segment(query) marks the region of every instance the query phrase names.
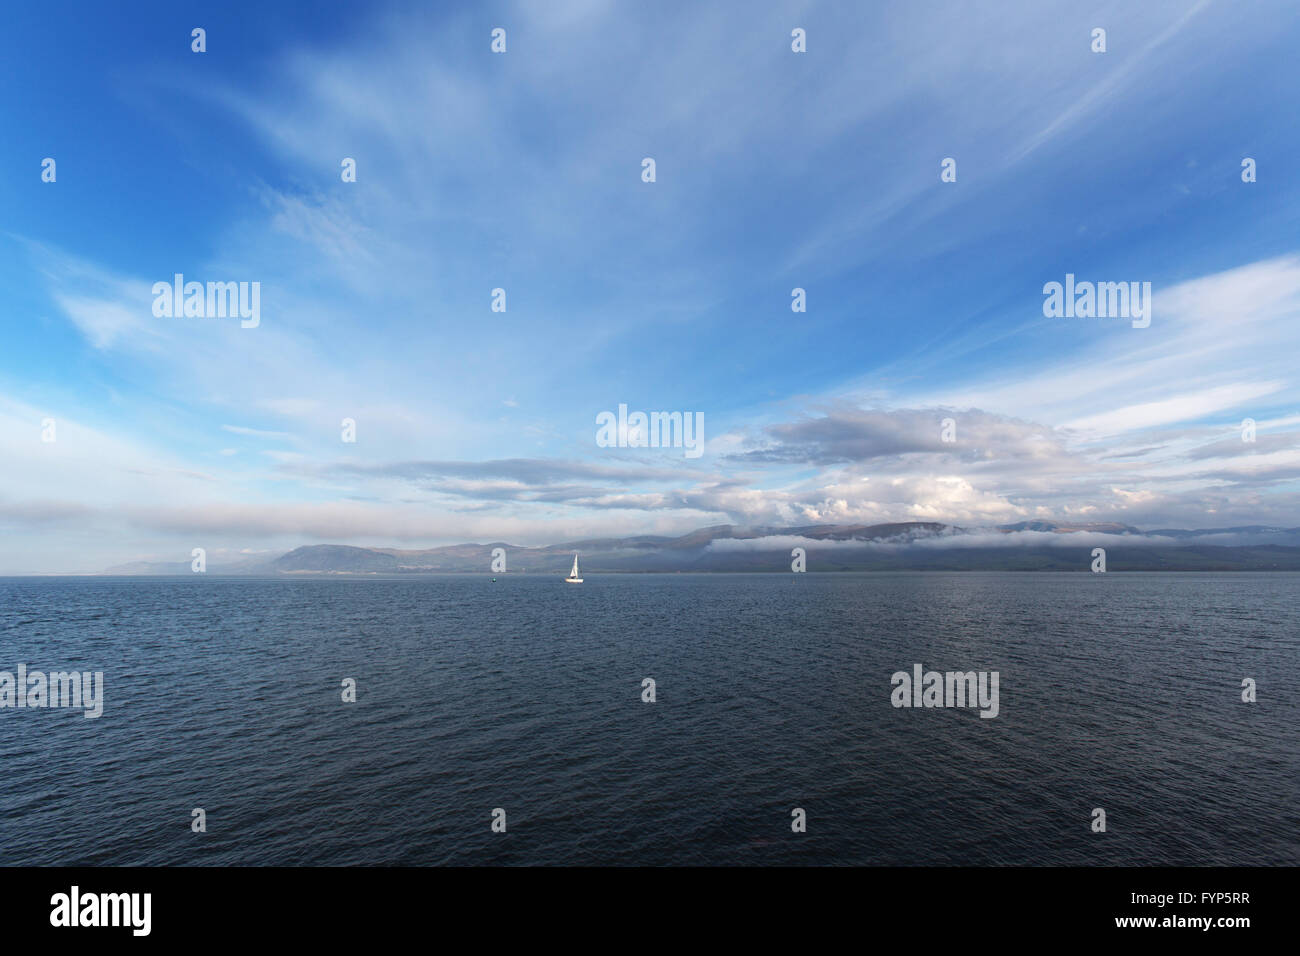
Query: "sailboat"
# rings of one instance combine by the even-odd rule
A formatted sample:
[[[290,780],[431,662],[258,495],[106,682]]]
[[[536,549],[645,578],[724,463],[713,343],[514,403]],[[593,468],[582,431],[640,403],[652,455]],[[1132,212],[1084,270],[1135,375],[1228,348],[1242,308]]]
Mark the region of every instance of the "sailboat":
[[[583,583],[583,579],[579,575],[578,555],[575,552],[573,566],[569,576],[564,579],[566,583],[571,583],[576,584]]]

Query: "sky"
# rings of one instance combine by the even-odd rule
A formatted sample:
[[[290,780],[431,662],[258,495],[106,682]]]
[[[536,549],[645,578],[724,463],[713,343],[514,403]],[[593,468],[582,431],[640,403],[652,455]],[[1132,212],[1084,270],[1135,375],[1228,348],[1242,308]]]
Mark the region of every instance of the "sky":
[[[0,574],[93,571],[131,560],[184,561],[201,546],[212,563],[323,542],[414,548],[469,541],[539,545],[595,536],[681,533],[718,523],[769,527],[935,520],[975,529],[1022,521],[1121,522],[1145,529],[1299,525],[1300,260],[1299,9],[1293,2],[940,2],[637,3],[584,0],[508,3],[222,3],[54,3],[13,8],[0,43],[6,69],[0,171]],[[1044,286],[1076,281],[1151,283],[1151,319],[1046,316]],[[259,319],[156,314],[154,284],[184,281],[258,283]],[[610,447],[597,439],[599,415],[679,411],[703,423],[701,447]]]

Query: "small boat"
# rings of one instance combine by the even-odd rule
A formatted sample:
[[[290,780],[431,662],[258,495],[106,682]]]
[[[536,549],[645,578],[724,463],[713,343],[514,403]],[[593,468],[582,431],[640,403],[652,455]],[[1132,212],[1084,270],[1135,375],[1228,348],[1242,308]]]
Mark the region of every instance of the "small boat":
[[[566,583],[578,584],[583,583],[583,579],[579,575],[578,555],[575,552],[573,566],[569,576],[564,579]]]

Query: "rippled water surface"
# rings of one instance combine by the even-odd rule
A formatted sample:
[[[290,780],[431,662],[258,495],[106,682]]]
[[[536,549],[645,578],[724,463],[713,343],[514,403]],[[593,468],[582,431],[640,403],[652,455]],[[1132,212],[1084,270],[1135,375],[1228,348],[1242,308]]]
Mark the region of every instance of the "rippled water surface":
[[[589,576],[581,587],[542,577],[55,579],[0,579],[0,669],[103,670],[106,711],[97,721],[68,710],[0,709],[0,864],[1299,864],[1300,576],[1288,574],[877,574]],[[1001,714],[990,721],[973,710],[892,708],[890,675],[918,663],[939,670],[998,670]],[[1241,702],[1242,677],[1258,681],[1258,703]],[[208,833],[190,832],[193,807],[206,808]],[[1089,831],[1093,807],[1106,809],[1108,833]],[[791,808],[807,810],[807,833],[791,833]],[[358,703],[341,702],[342,679],[357,680]],[[657,703],[641,703],[642,678],[656,679]],[[506,809],[507,833],[490,832],[494,807]]]

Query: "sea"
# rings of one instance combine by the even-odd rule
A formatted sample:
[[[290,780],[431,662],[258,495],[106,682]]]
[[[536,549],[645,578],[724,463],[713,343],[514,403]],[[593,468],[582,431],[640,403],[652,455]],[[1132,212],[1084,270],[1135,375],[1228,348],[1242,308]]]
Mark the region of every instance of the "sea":
[[[549,575],[0,578],[0,670],[102,672],[102,716],[72,707],[0,707],[0,865],[1062,866],[1300,865],[1300,575],[1289,573],[895,573],[591,574],[578,586]],[[923,670],[998,673],[997,716],[970,706],[896,706],[894,674]]]

